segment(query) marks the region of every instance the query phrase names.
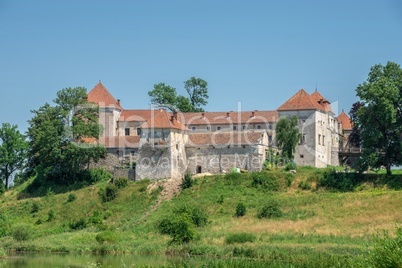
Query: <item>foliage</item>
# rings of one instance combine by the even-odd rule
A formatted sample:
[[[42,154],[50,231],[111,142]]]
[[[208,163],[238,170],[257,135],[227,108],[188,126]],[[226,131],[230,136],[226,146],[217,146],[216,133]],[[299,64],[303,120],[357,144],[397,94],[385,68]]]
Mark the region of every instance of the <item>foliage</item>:
[[[362,157],[365,159],[370,158],[367,164],[376,166],[385,165],[388,175],[391,175],[391,165],[402,163],[402,143],[401,139],[402,131],[402,106],[401,102],[402,96],[402,68],[397,64],[389,61],[386,66],[379,64],[374,65],[370,70],[367,81],[361,84],[356,88],[356,92],[362,103],[358,108],[356,117],[354,123],[359,131],[361,144],[365,152]]]
[[[15,240],[20,241],[25,241],[31,239],[32,235],[32,228],[30,225],[24,224],[19,224],[15,226],[14,226],[11,232],[11,235]]]
[[[396,234],[396,236],[394,237],[385,232],[381,235],[377,234],[374,238],[374,248],[372,245],[368,245],[364,258],[357,261],[359,262],[352,265],[358,267],[374,267],[379,268],[398,267],[402,267],[402,229],[398,228]]]
[[[96,235],[96,237],[95,237],[98,243],[103,244],[106,242],[109,243],[114,243],[118,241],[118,237],[116,233],[112,231],[108,230],[101,232]]]
[[[33,202],[32,204],[30,213],[34,214],[35,213],[39,212],[40,207],[38,203],[37,202]]]
[[[271,191],[279,191],[281,186],[279,180],[278,176],[273,176],[275,175],[265,172],[254,172],[251,174],[252,180],[251,186],[258,188],[260,187]]]
[[[75,220],[70,221],[69,226],[71,230],[81,230],[86,228],[87,227],[87,223],[85,219],[83,218],[79,218],[81,219]]]
[[[268,218],[266,219],[274,218],[278,218],[282,216],[283,214],[280,207],[279,203],[275,200],[273,199],[269,199],[264,207],[263,206],[257,216],[259,218]]]
[[[240,217],[245,216],[246,212],[246,208],[244,204],[242,203],[238,203],[236,207],[236,211],[235,215],[236,217]]]
[[[276,136],[278,148],[282,151],[282,155],[286,158],[291,160],[293,159],[296,147],[301,137],[301,135],[297,127],[297,118],[298,117],[294,116],[290,118],[282,117],[280,118],[276,125]]]
[[[6,235],[10,232],[11,226],[10,222],[7,216],[3,214],[0,214],[0,237],[6,236]]]
[[[52,208],[48,213],[48,217],[47,221],[50,222],[54,220],[56,216],[55,217],[55,212]]]
[[[180,185],[183,190],[189,188],[194,184],[194,180],[192,178],[190,173],[186,173],[183,179],[182,178],[182,183]]]
[[[99,190],[99,195],[100,195],[103,202],[108,202],[113,200],[117,197],[118,189],[114,184],[107,184],[105,188]]]
[[[6,191],[5,186],[2,180],[0,180],[0,196]]]
[[[231,234],[229,235],[225,238],[225,242],[226,244],[243,243],[250,242],[254,242],[256,238],[254,234],[246,233],[239,233],[235,234]]]
[[[91,169],[89,170],[89,174],[90,178],[87,180],[92,183],[100,181],[108,181],[112,179],[113,177],[113,175],[104,168],[102,167],[98,168]]]
[[[126,178],[118,178],[116,179],[115,179],[113,183],[114,183],[115,186],[119,189],[120,189],[124,188],[128,186],[128,179]]]
[[[184,87],[187,92],[188,97],[183,96],[177,94],[176,89],[164,83],[159,83],[154,85],[154,89],[148,92],[149,97],[150,96],[152,104],[169,110],[173,112],[181,111],[182,112],[198,112],[203,111],[202,106],[206,106],[208,97],[207,82],[199,78],[192,77],[184,82]]]
[[[328,189],[340,191],[344,192],[347,191],[353,191],[358,182],[357,181],[357,174],[353,173],[337,173],[335,169],[331,168],[327,168],[323,174],[319,179],[317,183],[318,188],[319,187],[324,187]]]
[[[196,207],[188,205],[183,205],[177,208],[176,208],[168,215],[158,222],[157,227],[160,234],[167,234],[172,238],[171,243],[186,243],[190,241],[194,238],[195,234],[194,228],[204,226],[208,223],[208,218],[204,211]]]
[[[102,222],[102,216],[100,212],[98,211],[94,211],[92,215],[89,219],[88,222],[92,224],[97,225],[102,224],[103,220]]]
[[[7,253],[3,247],[0,247],[0,258],[4,258],[7,257]]]
[[[359,128],[357,124],[353,124],[352,130],[350,134],[349,135],[349,143],[353,146],[359,148],[361,145],[360,131]],[[350,117],[350,119],[352,122],[356,122],[358,119],[358,113],[357,113],[360,108],[364,106],[364,103],[360,101],[358,101],[354,103],[353,102],[352,107],[349,113]]]
[[[68,195],[67,202],[71,202],[75,201],[77,197],[76,196],[75,194],[71,193]]]
[[[8,189],[10,179],[12,174],[18,170],[21,170],[24,166],[26,157],[27,147],[27,143],[25,140],[25,136],[20,133],[18,129],[17,125],[11,125],[8,123],[2,123],[0,130],[0,179],[5,182],[5,189]]]
[[[158,229],[161,234],[165,234],[170,235],[172,239],[170,243],[186,243],[191,241],[194,237],[195,233],[194,229],[194,225],[191,219],[188,214],[175,214],[170,217],[165,218],[158,223]]]
[[[98,161],[105,153],[105,148],[98,145],[94,145],[84,142],[84,138],[98,138],[100,131],[100,126],[98,123],[98,107],[97,107],[86,102],[86,88],[67,88],[62,90],[57,93],[57,98],[53,101],[58,105],[54,106],[46,104],[41,107],[37,110],[31,112],[35,115],[29,122],[30,125],[28,129],[29,147],[28,161],[29,167],[36,170],[40,181],[50,180],[56,183],[69,184],[87,178],[84,171],[88,170],[90,161]]]

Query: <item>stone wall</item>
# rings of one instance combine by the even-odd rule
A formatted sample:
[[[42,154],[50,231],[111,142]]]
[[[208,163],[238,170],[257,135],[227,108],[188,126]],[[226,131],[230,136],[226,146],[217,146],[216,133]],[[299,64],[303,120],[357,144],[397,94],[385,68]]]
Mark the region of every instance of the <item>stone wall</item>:
[[[203,173],[207,173],[218,174],[224,172],[230,172],[235,167],[252,171],[260,171],[265,158],[264,154],[259,153],[258,145],[246,145],[244,146],[228,146],[219,148],[211,146],[201,147],[190,147],[186,148],[187,160],[187,171],[193,174],[200,172]]]
[[[167,146],[152,146],[146,142],[138,151],[138,161],[136,164],[136,179],[139,180],[147,178],[151,179],[155,179],[172,178],[172,171],[171,167],[172,163],[170,148]]]

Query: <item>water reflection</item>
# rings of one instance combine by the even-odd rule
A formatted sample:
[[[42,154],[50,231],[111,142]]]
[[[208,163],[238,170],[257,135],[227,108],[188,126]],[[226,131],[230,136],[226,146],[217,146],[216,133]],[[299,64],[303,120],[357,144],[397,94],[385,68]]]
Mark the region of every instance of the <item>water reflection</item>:
[[[109,267],[127,267],[148,266],[152,267],[169,266],[174,266],[180,264],[183,260],[183,258],[177,257],[169,257],[162,255],[105,255],[83,254],[36,254],[22,253],[11,255],[5,259],[0,259],[0,268],[6,267],[19,268],[31,268],[56,267],[54,268],[63,267],[77,268],[92,267],[100,267],[104,268]]]

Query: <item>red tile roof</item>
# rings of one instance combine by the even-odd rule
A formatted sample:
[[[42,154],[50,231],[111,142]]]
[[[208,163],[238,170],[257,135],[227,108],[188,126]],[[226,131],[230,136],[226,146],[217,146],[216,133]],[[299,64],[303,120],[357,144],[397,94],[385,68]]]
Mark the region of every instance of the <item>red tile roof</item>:
[[[187,130],[189,129],[182,124],[182,123],[169,113],[166,111],[162,109],[158,110],[155,110],[155,116],[150,119],[148,119],[142,126],[141,124],[141,128],[148,128],[167,129],[172,129]]]
[[[262,138],[263,138],[264,132],[239,131],[232,132],[219,132],[197,133],[189,133],[189,144],[193,146],[202,145],[246,145],[255,144],[259,143]]]
[[[230,111],[232,112],[207,112],[185,113],[179,113],[178,116],[180,121],[187,125],[211,125],[218,124],[222,125],[227,124],[240,124],[261,123],[276,122],[278,117],[278,111],[252,111],[236,112]]]
[[[88,102],[92,102],[95,103],[101,107],[106,107],[113,106],[123,110],[123,109],[120,104],[110,93],[103,85],[100,81],[88,94]]]
[[[327,112],[332,112],[331,106],[329,101],[326,99],[316,90],[312,95],[311,93],[311,98],[317,102],[321,107],[322,105],[322,109]]]
[[[325,108],[321,105],[309,94],[303,89],[301,89],[277,109],[279,111],[284,111],[305,110],[318,110],[325,111]]]
[[[123,110],[120,116],[119,121],[131,122],[135,121],[136,122],[145,122],[153,117],[158,111],[159,110],[154,110],[147,109],[143,110]]]
[[[86,137],[85,142],[95,144],[101,144],[105,146],[107,148],[138,148],[139,146],[140,136],[116,136],[114,137],[100,137],[98,141],[98,139],[91,138],[87,138]]]
[[[351,120],[347,114],[343,111],[342,111],[337,118],[338,122],[341,122],[342,126],[342,129],[347,130],[352,130],[353,126],[353,124]]]

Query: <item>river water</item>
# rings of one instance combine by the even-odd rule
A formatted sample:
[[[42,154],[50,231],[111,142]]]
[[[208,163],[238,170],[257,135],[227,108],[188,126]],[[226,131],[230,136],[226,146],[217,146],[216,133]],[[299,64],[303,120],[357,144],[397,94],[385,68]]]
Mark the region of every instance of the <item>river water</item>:
[[[133,255],[129,254],[121,255],[107,255],[85,254],[66,254],[24,253],[11,255],[4,259],[0,259],[0,268],[10,267],[17,268],[45,268],[49,267],[56,268],[62,267],[81,268],[98,268],[100,267],[105,268],[109,267],[113,268],[118,267],[142,267],[147,266],[151,267],[170,266],[178,265],[183,262],[183,258],[179,257],[170,257],[163,255]]]

